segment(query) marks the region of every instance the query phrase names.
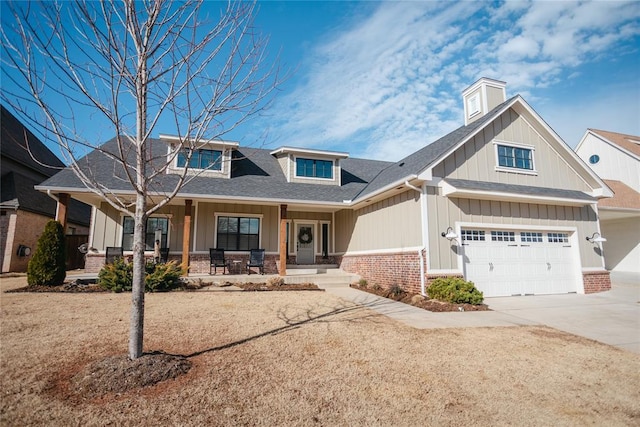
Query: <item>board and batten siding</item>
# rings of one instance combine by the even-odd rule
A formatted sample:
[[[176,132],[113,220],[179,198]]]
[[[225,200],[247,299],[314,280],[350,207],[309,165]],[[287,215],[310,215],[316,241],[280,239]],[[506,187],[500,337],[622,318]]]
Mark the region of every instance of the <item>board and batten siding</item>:
[[[409,190],[352,212],[340,211],[336,214],[336,252],[349,252],[385,250],[396,250],[401,251],[407,248],[413,248],[422,246],[422,232],[420,202],[420,194],[414,190]]]
[[[95,209],[95,215],[92,239],[91,242],[93,247],[101,251],[110,246],[120,246],[122,242],[122,224],[124,215],[105,202],[102,202],[99,209]],[[152,215],[152,217],[169,217],[169,228],[168,232],[170,252],[182,251],[182,231],[184,220],[184,206],[176,205],[168,205]]]
[[[261,246],[268,252],[278,252],[279,237],[278,233],[279,227],[279,215],[277,206],[219,203],[199,203],[197,209],[196,220],[193,226],[197,224],[195,252],[206,252],[211,248],[215,247],[216,220],[215,213],[221,213],[242,216],[243,214],[254,215],[260,215],[262,219],[260,231],[261,235]]]
[[[459,148],[433,169],[433,175],[439,177],[522,185],[560,189],[566,189],[591,192],[592,188],[584,180],[542,136],[521,116],[511,108],[495,120],[471,140]],[[534,147],[533,157],[536,175],[513,172],[497,171],[496,147],[494,141],[507,144],[512,143]]]
[[[535,204],[455,198],[448,198],[437,194],[437,187],[427,187],[427,207],[429,218],[429,251],[430,269],[454,270],[459,269],[456,245],[446,239],[441,237],[441,233],[450,226],[455,228],[457,222],[485,224],[495,224],[495,229],[500,229],[502,225],[510,225],[521,226],[524,231],[528,226],[543,227],[564,227],[568,230],[573,228],[577,229],[582,268],[602,268],[602,260],[595,245],[586,241],[584,236],[590,236],[597,231],[597,220],[596,213],[592,206],[579,207]]]

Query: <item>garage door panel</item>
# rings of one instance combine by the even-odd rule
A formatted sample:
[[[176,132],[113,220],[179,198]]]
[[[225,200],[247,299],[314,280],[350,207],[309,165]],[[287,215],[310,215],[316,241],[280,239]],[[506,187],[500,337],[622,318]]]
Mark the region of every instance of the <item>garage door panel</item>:
[[[511,241],[514,232],[497,231],[492,234],[490,230],[483,230],[488,241],[463,241],[464,276],[473,282],[487,296],[503,296],[529,294],[545,294],[575,292],[577,288],[576,266],[577,260],[576,250],[568,242],[568,234],[553,232],[549,238],[542,238],[548,233],[515,231],[516,241]],[[471,235],[463,230],[462,237]]]

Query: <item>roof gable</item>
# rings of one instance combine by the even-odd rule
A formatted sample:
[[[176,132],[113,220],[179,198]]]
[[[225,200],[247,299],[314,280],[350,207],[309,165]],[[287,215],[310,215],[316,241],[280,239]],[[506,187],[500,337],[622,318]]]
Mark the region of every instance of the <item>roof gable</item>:
[[[637,136],[606,131],[594,129],[588,129],[590,132],[597,135],[606,142],[624,149],[625,150],[636,155],[636,156],[640,157],[640,136]]]

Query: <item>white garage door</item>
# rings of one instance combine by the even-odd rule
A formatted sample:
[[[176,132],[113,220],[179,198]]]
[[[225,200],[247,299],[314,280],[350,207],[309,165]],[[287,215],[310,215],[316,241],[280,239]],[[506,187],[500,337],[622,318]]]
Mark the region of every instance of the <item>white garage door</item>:
[[[461,233],[465,278],[474,282],[477,288],[483,292],[485,296],[501,296],[539,294],[551,294],[576,292],[578,288],[577,261],[576,248],[572,247],[568,233],[535,231],[463,229]]]

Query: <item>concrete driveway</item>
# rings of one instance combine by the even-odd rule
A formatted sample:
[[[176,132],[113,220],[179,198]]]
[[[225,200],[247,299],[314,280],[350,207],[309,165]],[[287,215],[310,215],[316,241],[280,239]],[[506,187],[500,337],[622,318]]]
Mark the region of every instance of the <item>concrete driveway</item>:
[[[545,325],[640,354],[640,279],[631,275],[620,275],[612,274],[612,291],[586,295],[574,294],[486,298],[485,302],[493,310],[535,323]]]

